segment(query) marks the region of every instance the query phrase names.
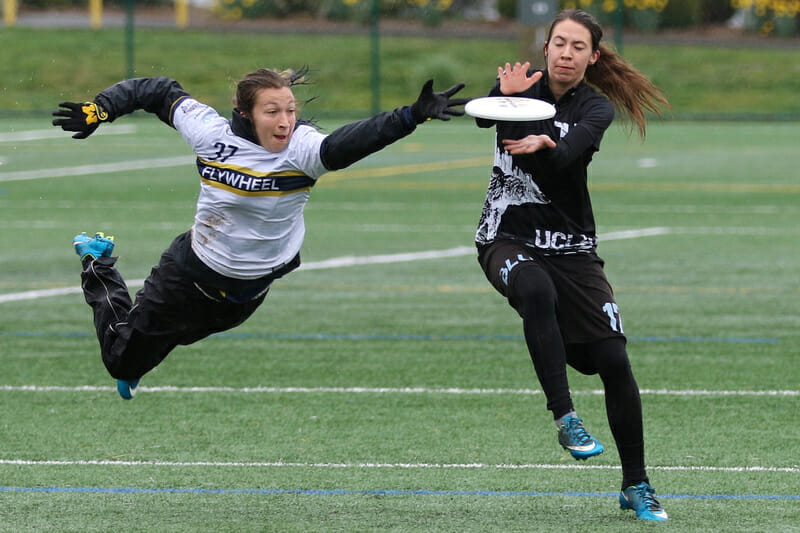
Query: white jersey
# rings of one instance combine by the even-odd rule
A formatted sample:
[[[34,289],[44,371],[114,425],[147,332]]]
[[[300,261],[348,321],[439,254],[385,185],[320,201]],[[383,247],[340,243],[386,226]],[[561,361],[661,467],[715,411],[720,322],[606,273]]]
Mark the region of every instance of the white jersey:
[[[201,186],[192,233],[192,250],[208,267],[225,276],[238,279],[256,279],[264,276],[293,259],[300,250],[305,234],[303,211],[312,187],[318,178],[327,171],[321,160],[320,148],[325,135],[308,125],[298,125],[286,149],[275,153],[234,134],[229,121],[208,106],[188,97],[177,102],[172,119],[173,124],[196,153]]]

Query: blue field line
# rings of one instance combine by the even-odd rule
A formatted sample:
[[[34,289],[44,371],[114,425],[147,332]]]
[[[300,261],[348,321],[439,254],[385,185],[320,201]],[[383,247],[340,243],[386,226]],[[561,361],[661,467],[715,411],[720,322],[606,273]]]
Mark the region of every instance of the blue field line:
[[[570,497],[617,498],[619,493],[613,492],[570,492],[506,491],[480,490],[470,491],[436,490],[384,489],[366,490],[330,489],[234,489],[180,488],[143,488],[125,487],[115,488],[93,487],[0,487],[0,492],[13,493],[77,493],[100,494],[183,494],[206,495],[299,495],[322,496],[372,495],[387,496],[473,496],[500,497]],[[800,501],[799,495],[776,494],[659,494],[658,499],[707,500],[777,500]]]
[[[227,332],[214,334],[209,338],[234,339],[251,339],[310,340],[394,340],[417,341],[523,341],[524,337],[520,335],[488,334],[440,335],[420,334],[349,334],[307,333],[250,333]],[[780,339],[768,337],[661,336],[627,336],[628,341],[635,342],[700,342],[723,343],[778,343]],[[13,337],[66,338],[92,338],[96,335],[91,332],[39,332],[17,331],[0,331],[0,336]]]

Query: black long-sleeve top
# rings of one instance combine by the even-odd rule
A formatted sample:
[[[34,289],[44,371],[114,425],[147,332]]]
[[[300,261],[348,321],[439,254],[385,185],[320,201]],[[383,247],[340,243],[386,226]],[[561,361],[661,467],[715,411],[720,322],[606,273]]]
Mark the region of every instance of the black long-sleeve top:
[[[556,113],[552,119],[526,122],[498,122],[476,118],[477,125],[484,128],[497,126],[495,158],[486,199],[476,235],[476,243],[480,246],[498,239],[512,239],[522,241],[544,254],[552,255],[595,251],[597,240],[594,218],[587,183],[587,168],[614,116],[614,105],[603,95],[583,82],[556,101],[548,85],[548,78],[546,70],[542,78],[525,92],[513,95],[544,100],[555,105]],[[535,153],[512,156],[505,151],[501,139],[517,139],[540,134],[548,135],[556,144],[555,148],[546,148]],[[500,96],[499,81],[488,95]]]

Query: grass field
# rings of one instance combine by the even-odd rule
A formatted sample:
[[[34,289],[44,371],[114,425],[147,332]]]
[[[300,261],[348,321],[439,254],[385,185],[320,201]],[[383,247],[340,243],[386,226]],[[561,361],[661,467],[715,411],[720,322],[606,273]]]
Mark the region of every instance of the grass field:
[[[586,463],[574,462],[560,447],[523,342],[519,317],[489,287],[470,250],[489,172],[492,134],[464,120],[425,124],[413,135],[345,171],[324,176],[308,203],[304,268],[277,282],[263,307],[242,327],[176,351],[142,381],[141,391],[131,403],[119,399],[101,363],[89,311],[79,291],[79,264],[70,244],[75,232],[103,230],[117,236],[118,265],[134,290],[174,236],[190,227],[198,185],[190,154],[179,135],[150,117],[120,120],[82,143],[52,132],[47,120],[4,120],[0,138],[0,528],[4,531],[639,531],[800,531],[800,368],[800,185],[797,181],[799,123],[653,123],[644,144],[613,127],[589,170],[603,256],[622,311],[633,365],[642,392],[649,474],[670,517],[668,524],[643,524],[618,508],[619,460],[606,422],[599,379],[569,373],[577,408],[608,452]],[[123,170],[123,162],[142,162],[143,169]]]

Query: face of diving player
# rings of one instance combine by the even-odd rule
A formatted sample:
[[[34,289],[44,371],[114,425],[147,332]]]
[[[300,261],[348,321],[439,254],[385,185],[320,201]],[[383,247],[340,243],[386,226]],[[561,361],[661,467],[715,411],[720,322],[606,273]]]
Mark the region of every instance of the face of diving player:
[[[296,119],[296,104],[294,96],[289,86],[281,88],[265,88],[258,91],[254,105],[249,117],[254,127],[255,133],[260,145],[271,152],[281,152],[287,147],[295,127]]]

